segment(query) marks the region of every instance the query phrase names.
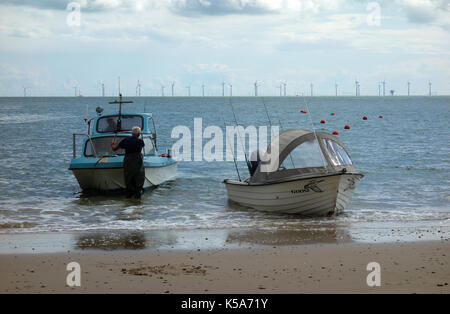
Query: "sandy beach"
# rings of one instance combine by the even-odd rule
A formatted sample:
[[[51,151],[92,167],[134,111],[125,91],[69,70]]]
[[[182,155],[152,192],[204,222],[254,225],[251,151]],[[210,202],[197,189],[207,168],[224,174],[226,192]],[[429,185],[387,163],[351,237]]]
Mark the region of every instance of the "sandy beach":
[[[46,254],[0,254],[0,293],[7,293],[209,293],[253,293],[257,294],[288,293],[450,293],[450,242],[443,241],[380,244],[345,243],[341,244],[311,244],[307,245],[234,248],[207,250],[126,250],[109,251],[91,250]],[[81,267],[81,287],[70,287],[66,285],[66,276],[70,273],[66,269],[68,262],[78,262]],[[381,267],[381,286],[372,287],[367,286],[366,279],[370,272],[366,268],[369,262],[377,262]]]

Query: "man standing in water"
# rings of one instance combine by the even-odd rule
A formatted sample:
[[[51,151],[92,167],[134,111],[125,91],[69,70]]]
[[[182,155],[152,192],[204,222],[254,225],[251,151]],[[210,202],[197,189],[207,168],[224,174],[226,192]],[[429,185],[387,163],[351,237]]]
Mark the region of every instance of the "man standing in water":
[[[143,140],[139,138],[141,131],[140,127],[136,126],[132,128],[132,136],[124,139],[117,145],[114,141],[110,144],[114,152],[120,148],[125,149],[124,166],[124,177],[128,198],[134,197],[140,199],[143,188],[145,178],[145,174],[143,162],[143,157],[141,153],[142,148],[145,146]]]

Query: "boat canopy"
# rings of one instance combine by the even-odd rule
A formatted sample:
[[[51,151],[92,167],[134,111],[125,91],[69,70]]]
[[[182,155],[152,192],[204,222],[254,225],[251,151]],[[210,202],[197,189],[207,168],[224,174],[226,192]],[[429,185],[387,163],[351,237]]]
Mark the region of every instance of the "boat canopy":
[[[134,126],[140,127],[143,133],[152,133],[151,128],[153,124],[151,120],[153,115],[149,114],[129,114],[125,113],[120,115],[121,123],[121,127],[118,131],[118,123],[119,115],[115,114],[105,115],[94,118],[93,130],[93,134],[115,133],[126,132],[124,133],[130,132]]]
[[[335,174],[345,172],[351,173],[355,171],[352,164],[349,154],[340,140],[336,137],[328,133],[297,129],[290,129],[282,132],[271,141],[266,153],[262,154],[261,161],[253,174],[249,180],[249,184],[262,184],[287,180],[303,177],[315,176]]]

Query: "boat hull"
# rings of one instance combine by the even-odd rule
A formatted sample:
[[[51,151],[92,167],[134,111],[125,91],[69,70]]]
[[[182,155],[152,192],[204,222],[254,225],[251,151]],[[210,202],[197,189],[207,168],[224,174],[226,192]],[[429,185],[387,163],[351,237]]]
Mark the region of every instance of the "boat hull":
[[[262,211],[278,213],[297,214],[308,216],[328,216],[342,212],[349,202],[358,181],[363,175],[347,173],[317,177],[313,177],[278,183],[274,183],[261,185],[250,185],[244,182],[229,180],[224,181],[226,187],[229,200],[238,204],[258,210]]]
[[[124,180],[124,176],[123,167],[119,167],[117,168],[99,168],[91,169],[93,168],[79,169],[71,169],[79,184],[83,190],[90,190],[111,191],[122,190],[126,188]],[[153,167],[145,167],[145,179],[143,189],[149,189],[155,187],[163,183],[163,182],[175,179],[177,172],[177,162],[163,166]]]

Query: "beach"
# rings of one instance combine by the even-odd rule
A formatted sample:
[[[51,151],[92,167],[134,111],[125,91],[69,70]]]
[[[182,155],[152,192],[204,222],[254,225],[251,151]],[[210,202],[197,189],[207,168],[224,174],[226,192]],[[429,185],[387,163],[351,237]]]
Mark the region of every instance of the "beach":
[[[55,253],[0,254],[0,293],[139,293],[162,294],[167,293],[210,294],[225,293],[229,294],[338,293],[450,293],[450,243],[446,240],[403,243],[361,243],[311,244],[288,246],[252,246],[238,248],[178,250],[80,250]],[[66,278],[70,272],[65,269],[70,262],[76,262],[80,264],[81,283],[79,287],[69,287],[66,283]],[[367,276],[372,272],[366,268],[371,261],[380,264],[380,286],[368,287]]]

